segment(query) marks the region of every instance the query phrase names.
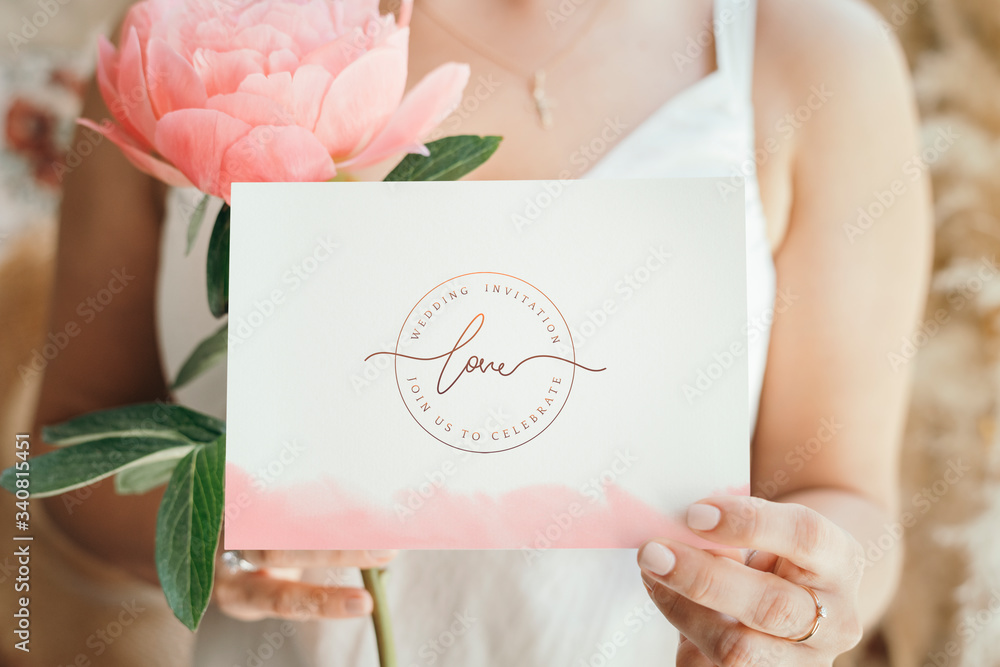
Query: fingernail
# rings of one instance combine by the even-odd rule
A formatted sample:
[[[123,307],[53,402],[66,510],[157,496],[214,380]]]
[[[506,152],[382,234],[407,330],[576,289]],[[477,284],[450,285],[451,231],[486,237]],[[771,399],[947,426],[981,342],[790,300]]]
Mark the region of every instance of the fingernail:
[[[694,504],[689,507],[687,515],[687,522],[689,527],[695,530],[705,531],[714,529],[719,524],[721,517],[721,511],[715,506],[704,504]]]
[[[370,598],[366,597],[351,597],[346,600],[345,606],[347,613],[357,615],[370,613],[372,605]]]
[[[656,542],[651,542],[643,548],[639,561],[640,567],[660,576],[668,574],[673,568],[676,562],[676,558],[673,552],[666,547]]]
[[[370,558],[374,560],[385,560],[393,557],[397,554],[396,550],[369,550],[367,553]]]

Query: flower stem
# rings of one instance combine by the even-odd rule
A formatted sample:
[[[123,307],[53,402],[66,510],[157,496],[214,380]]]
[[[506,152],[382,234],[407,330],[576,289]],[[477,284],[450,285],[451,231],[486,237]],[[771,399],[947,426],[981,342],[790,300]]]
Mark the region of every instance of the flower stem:
[[[386,568],[373,568],[361,570],[365,587],[371,595],[373,602],[372,618],[375,631],[379,657],[381,667],[396,667],[397,663],[391,620],[385,588],[385,580],[387,573]]]

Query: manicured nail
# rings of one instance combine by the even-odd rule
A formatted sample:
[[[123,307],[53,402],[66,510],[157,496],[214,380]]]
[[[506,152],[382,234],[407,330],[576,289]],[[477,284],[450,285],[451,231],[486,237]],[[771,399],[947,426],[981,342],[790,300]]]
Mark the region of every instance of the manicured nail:
[[[689,527],[696,530],[705,531],[712,530],[719,524],[721,517],[721,511],[715,506],[704,504],[694,504],[689,507],[687,515],[687,522]]]
[[[345,607],[347,613],[354,615],[366,614],[371,612],[372,603],[369,597],[351,597],[346,600]]]
[[[391,558],[395,556],[397,552],[394,550],[369,550],[367,553],[370,558],[374,560],[385,560]]]
[[[640,567],[660,576],[668,574],[673,568],[676,562],[676,558],[673,552],[666,547],[656,542],[648,543],[643,549],[639,561]]]

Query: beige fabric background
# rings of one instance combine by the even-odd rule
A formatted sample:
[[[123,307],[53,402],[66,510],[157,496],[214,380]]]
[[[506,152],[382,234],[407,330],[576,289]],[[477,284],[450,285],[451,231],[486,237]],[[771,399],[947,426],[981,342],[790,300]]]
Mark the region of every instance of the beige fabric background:
[[[890,664],[896,666],[950,665],[973,667],[1000,665],[1000,453],[996,425],[1000,371],[1000,277],[985,270],[986,280],[977,275],[983,258],[1000,260],[1000,10],[1000,4],[986,0],[878,0],[888,30],[894,31],[903,43],[912,67],[923,123],[925,145],[931,145],[939,131],[951,129],[958,138],[930,166],[935,194],[936,239],[935,270],[925,321],[945,320],[935,334],[928,324],[914,360],[916,383],[905,443],[903,506],[920,517],[906,535],[906,565],[902,584],[884,624],[883,636],[869,640],[839,664],[863,667]],[[972,468],[954,485],[941,481],[950,463],[960,462]],[[936,502],[913,503],[914,495],[927,488]]]

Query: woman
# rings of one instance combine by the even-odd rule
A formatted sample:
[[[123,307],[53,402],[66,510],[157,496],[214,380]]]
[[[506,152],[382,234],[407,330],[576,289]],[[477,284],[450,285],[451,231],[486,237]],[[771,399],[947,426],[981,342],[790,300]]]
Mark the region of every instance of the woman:
[[[674,649],[681,665],[829,665],[879,619],[895,587],[901,549],[867,563],[861,545],[878,540],[897,514],[897,461],[909,376],[885,359],[917,324],[927,280],[930,244],[928,188],[923,177],[908,179],[902,165],[917,155],[916,118],[903,57],[870,10],[848,1],[704,0],[688,3],[525,0],[420,0],[412,17],[411,82],[445,59],[470,62],[473,74],[467,103],[443,124],[447,133],[501,134],[504,147],[472,176],[483,180],[716,175],[746,178],[751,389],[755,419],[752,452],[753,499],[711,498],[691,507],[687,520],[695,531],[733,550],[711,553],[654,536],[638,553],[639,578],[630,551],[554,551],[530,565],[517,553],[412,552],[395,559],[391,599],[403,664],[643,664],[664,662]],[[63,322],[122,265],[135,275],[131,283],[48,367],[36,421],[43,425],[109,406],[168,398],[159,359],[161,343],[168,368],[207,331],[199,317],[203,281],[179,256],[184,217],[177,198],[167,215],[161,249],[165,191],[105,144],[67,177],[52,322]],[[232,618],[350,619],[273,629],[211,662],[258,659],[261,638],[279,632],[317,662],[359,663],[373,651],[366,615],[372,604],[366,592],[314,571],[296,582],[267,571],[247,572],[221,567],[216,582],[216,605]],[[58,499],[47,506],[55,521],[83,550],[153,582],[152,542],[157,493],[125,503],[104,486],[71,512]],[[258,569],[380,565],[393,554],[249,552],[242,555]],[[184,401],[216,412],[225,386],[208,380]],[[214,618],[198,637],[207,643],[236,631]],[[92,88],[83,115],[100,119],[108,114]],[[284,649],[269,664],[295,657]],[[592,149],[598,135],[610,149]],[[164,275],[157,293],[157,266]]]

